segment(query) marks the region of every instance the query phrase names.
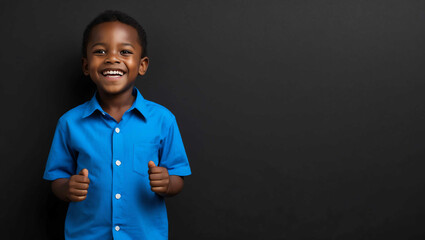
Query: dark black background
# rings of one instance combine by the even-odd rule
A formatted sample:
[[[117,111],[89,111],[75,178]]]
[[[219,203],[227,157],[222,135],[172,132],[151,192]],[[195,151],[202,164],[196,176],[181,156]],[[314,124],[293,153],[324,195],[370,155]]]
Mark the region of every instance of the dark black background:
[[[139,21],[147,30],[151,63],[147,76],[138,80],[137,86],[146,98],[164,105],[176,115],[193,172],[180,195],[168,200],[170,239],[425,239],[425,223],[425,147],[425,1],[402,0],[312,1],[296,0],[286,1],[49,1],[13,1],[0,3],[1,43],[0,65],[1,69],[0,93],[1,111],[1,164],[0,224],[2,239],[53,239],[61,237],[66,206],[50,193],[49,184],[41,179],[57,120],[66,111],[89,99],[93,93],[92,85],[82,78],[80,52],[82,33],[87,23],[104,9],[123,10]]]

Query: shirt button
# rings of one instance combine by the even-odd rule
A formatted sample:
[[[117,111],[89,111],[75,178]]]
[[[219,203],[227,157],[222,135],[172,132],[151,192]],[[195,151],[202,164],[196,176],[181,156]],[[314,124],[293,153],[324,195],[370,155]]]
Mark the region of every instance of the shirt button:
[[[115,132],[118,133],[120,132],[120,129],[119,128],[115,128]]]
[[[115,226],[115,230],[118,231],[120,230],[120,227],[119,226]]]
[[[120,199],[121,197],[121,193],[120,195],[119,193],[115,195],[116,200],[117,199]]]
[[[116,160],[116,162],[115,162],[117,166],[120,166],[121,165],[121,161],[120,160]]]

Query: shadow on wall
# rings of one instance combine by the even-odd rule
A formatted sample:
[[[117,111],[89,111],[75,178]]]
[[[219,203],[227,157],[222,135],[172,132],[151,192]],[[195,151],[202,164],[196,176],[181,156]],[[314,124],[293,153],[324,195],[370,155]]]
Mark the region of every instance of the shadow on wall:
[[[68,206],[68,203],[60,200],[50,191],[49,191],[48,195],[47,200],[47,204],[46,208],[47,216],[46,228],[47,232],[47,240],[53,240],[64,239],[64,224],[67,210]],[[50,190],[50,182],[49,185],[49,190]]]
[[[68,54],[64,54],[55,58],[62,60],[55,62],[51,62],[51,66],[50,69],[54,69],[52,76],[47,84],[48,91],[52,94],[49,98],[51,107],[54,111],[60,110],[59,116],[60,116],[67,111],[89,100],[93,95],[96,89],[95,85],[88,76],[84,76],[81,65],[81,55],[74,52],[69,52]]]

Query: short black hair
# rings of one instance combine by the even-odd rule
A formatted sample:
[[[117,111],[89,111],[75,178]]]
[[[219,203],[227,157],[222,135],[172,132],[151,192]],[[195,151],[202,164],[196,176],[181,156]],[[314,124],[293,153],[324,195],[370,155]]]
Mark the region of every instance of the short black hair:
[[[94,19],[87,25],[83,35],[82,49],[82,53],[83,57],[87,57],[87,46],[92,29],[96,26],[102,23],[109,22],[119,21],[120,22],[128,25],[135,28],[137,31],[140,44],[142,47],[142,58],[147,56],[147,39],[145,31],[141,25],[133,18],[126,14],[122,12],[114,10],[107,10],[99,15]]]

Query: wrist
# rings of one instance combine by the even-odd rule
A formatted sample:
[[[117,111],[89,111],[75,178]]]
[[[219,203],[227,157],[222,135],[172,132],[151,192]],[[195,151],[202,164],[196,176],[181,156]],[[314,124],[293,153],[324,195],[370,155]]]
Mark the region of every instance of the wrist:
[[[172,187],[172,180],[171,176],[168,176],[168,184],[167,189],[165,195],[165,196],[169,196],[170,195],[170,191]]]
[[[65,178],[55,179],[51,184],[52,192],[53,192],[55,196],[64,201],[65,201],[69,202],[70,200],[68,196],[69,194],[69,179]]]

